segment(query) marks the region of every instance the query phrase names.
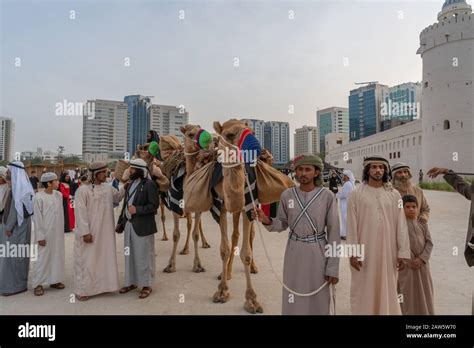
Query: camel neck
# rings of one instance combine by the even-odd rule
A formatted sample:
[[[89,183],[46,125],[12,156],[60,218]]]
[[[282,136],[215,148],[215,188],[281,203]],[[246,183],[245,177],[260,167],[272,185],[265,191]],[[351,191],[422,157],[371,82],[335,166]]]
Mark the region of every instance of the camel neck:
[[[186,156],[185,162],[186,168],[186,174],[188,175],[194,172],[195,167],[197,160],[197,154],[193,154],[193,155]]]

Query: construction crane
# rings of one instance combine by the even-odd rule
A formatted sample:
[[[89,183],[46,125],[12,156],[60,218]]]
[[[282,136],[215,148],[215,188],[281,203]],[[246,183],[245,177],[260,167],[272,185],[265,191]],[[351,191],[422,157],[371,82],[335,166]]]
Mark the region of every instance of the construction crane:
[[[377,81],[370,81],[368,82],[355,82],[355,85],[364,85],[368,84],[369,85],[377,84],[379,82]]]

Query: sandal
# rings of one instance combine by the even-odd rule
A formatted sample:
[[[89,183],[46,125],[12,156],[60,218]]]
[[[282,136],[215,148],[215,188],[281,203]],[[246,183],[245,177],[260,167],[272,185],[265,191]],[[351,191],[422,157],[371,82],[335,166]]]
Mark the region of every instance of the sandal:
[[[131,286],[121,288],[119,291],[120,294],[124,294],[137,288],[137,286],[135,285],[129,285]]]
[[[57,289],[64,289],[65,287],[66,286],[62,283],[55,283],[57,284],[52,284],[51,283],[50,288]]]
[[[152,292],[152,288],[146,287],[144,287],[141,291],[139,297],[141,299],[147,298],[151,293]]]
[[[77,299],[80,301],[85,301],[89,300],[89,296],[77,296]]]
[[[44,290],[42,286],[37,286],[34,290],[34,295],[39,296],[45,295],[44,294]]]

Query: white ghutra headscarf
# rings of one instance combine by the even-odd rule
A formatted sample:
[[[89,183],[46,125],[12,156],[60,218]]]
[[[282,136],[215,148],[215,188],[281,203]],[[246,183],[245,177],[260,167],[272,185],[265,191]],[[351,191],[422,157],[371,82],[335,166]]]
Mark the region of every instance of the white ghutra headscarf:
[[[34,190],[24,168],[23,162],[11,162],[7,166],[11,173],[12,196],[15,203],[15,208],[17,212],[17,218],[18,224],[20,227],[24,220],[24,212],[23,208],[24,206],[29,215],[33,215]]]
[[[349,180],[354,187],[355,187],[355,178],[351,170],[346,169],[346,170],[343,171],[343,175],[347,176],[349,179]]]

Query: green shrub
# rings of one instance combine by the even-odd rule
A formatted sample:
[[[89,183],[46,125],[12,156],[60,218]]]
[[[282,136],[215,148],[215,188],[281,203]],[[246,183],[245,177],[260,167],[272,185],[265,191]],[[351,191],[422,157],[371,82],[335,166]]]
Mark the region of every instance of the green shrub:
[[[423,189],[432,190],[444,191],[455,192],[455,190],[446,182],[424,182],[418,185],[418,186]]]

